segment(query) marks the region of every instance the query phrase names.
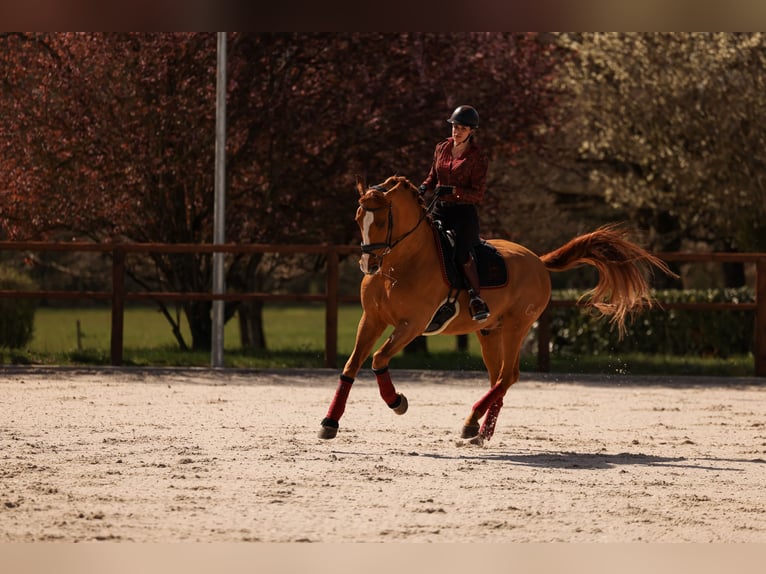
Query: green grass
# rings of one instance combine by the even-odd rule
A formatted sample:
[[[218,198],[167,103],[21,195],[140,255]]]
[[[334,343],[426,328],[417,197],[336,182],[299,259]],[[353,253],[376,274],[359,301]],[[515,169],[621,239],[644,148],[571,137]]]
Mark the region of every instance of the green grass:
[[[240,348],[238,323],[230,320],[225,329],[225,366],[235,368],[314,368],[324,366],[324,307],[319,305],[267,306],[264,310],[264,327],[268,351],[245,351]],[[16,351],[4,351],[4,362],[67,365],[85,364],[106,365],[110,364],[110,312],[108,308],[85,308],[63,309],[42,307],[36,313],[34,338],[27,349]],[[676,374],[738,376],[751,376],[754,370],[754,357],[707,358],[639,355],[573,357],[554,354],[551,358],[552,372],[615,374]],[[184,352],[180,350],[163,315],[153,308],[134,306],[126,308],[124,326],[124,363],[128,365],[149,366],[210,366],[210,352]],[[426,356],[399,354],[392,360],[392,368],[404,368],[446,370],[484,370],[478,343],[474,336],[469,336],[468,353],[457,352],[455,336],[435,336],[427,338],[429,352]],[[361,309],[355,305],[340,306],[338,326],[338,367],[342,365],[352,350]],[[522,371],[536,371],[536,355],[522,357]],[[188,326],[182,319],[182,332],[187,342],[191,344]],[[77,330],[79,320],[82,345],[78,349]],[[387,330],[378,344],[389,334]],[[364,366],[371,365],[369,357]]]
[[[34,337],[28,349],[33,353],[52,354],[77,350],[77,322],[80,322],[83,349],[109,352],[110,347],[111,317],[109,308],[59,309],[41,308],[36,312]],[[315,305],[300,306],[273,306],[264,308],[264,329],[268,348],[273,351],[290,351],[324,353],[325,310],[323,306]],[[136,349],[172,348],[178,347],[168,322],[158,310],[144,307],[128,307],[125,312],[123,337],[125,351]],[[338,321],[338,353],[347,355],[351,353],[361,310],[357,305],[340,306]],[[238,350],[240,337],[237,321],[233,320],[227,323],[224,333],[224,346],[226,350]],[[437,351],[454,350],[455,337],[431,337],[428,348]],[[192,343],[187,321],[182,316],[181,330],[188,345]],[[474,340],[473,345],[478,353],[478,344]]]

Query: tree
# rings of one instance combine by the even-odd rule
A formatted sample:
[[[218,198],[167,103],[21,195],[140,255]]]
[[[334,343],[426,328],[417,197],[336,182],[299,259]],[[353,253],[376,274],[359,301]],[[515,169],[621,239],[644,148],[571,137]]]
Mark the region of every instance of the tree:
[[[417,180],[426,174],[435,142],[448,134],[445,119],[457,104],[469,102],[484,110],[482,136],[502,172],[510,167],[514,154],[538,140],[554,123],[558,92],[551,84],[558,48],[529,34],[333,34],[230,34],[227,122],[227,240],[232,242],[302,243],[359,241],[352,215],[357,176],[377,182],[397,172]],[[5,34],[0,37],[0,66],[4,73],[0,96],[7,113],[0,117],[0,222],[6,235],[17,238],[75,237],[101,241],[210,243],[212,238],[215,69],[215,36],[211,34],[65,34]],[[129,261],[129,273],[140,285],[174,291],[208,291],[211,283],[210,255],[153,255],[150,261]],[[226,280],[232,290],[257,291],[258,281],[276,281],[260,255],[227,259]],[[211,337],[210,302],[186,302],[182,307],[192,331],[192,348],[208,349]],[[254,344],[264,344],[258,306],[242,316]],[[502,202],[490,197],[486,217],[496,229],[504,214]],[[291,260],[295,271],[316,269],[315,259]],[[183,348],[178,318],[160,303]],[[226,318],[233,316],[237,305],[226,305]]]
[[[578,136],[572,160],[612,207],[621,210],[650,233],[650,239],[658,249],[680,249],[682,240],[703,241],[717,250],[763,250],[766,246],[766,154],[766,38],[761,34],[700,33],[602,34],[561,34],[557,41],[573,54],[560,78],[574,97],[574,120],[567,131]]]
[[[11,237],[44,237],[64,233],[97,241],[115,241],[209,243],[212,237],[212,183],[215,74],[215,36],[210,34],[48,34],[7,36],[2,66],[8,71],[3,93],[12,111],[2,119],[5,173],[3,219]],[[237,242],[268,242],[316,240],[319,234],[307,234],[300,214],[317,203],[297,201],[300,189],[292,189],[273,163],[255,163],[274,142],[256,136],[275,118],[266,111],[264,121],[253,122],[247,106],[233,106],[228,118],[229,142],[227,152],[230,214],[227,218],[226,239]],[[211,281],[210,255],[157,255],[150,262],[131,262],[128,271],[139,285],[173,291],[208,291]],[[182,306],[192,332],[192,348],[209,349],[211,336],[210,302],[183,302]],[[227,267],[227,281],[234,288],[247,288],[261,257],[235,257]],[[237,53],[237,38],[229,93],[234,103],[249,100],[249,85],[241,76],[251,72]],[[256,57],[273,59],[285,52],[284,39],[277,37],[261,47]],[[160,302],[182,347],[186,347],[178,327],[178,319]],[[254,95],[266,102],[275,94],[262,90]],[[235,305],[226,305],[226,319],[233,315]],[[277,167],[286,168],[291,162],[282,160]],[[284,74],[280,81],[291,90]]]
[[[64,235],[100,241],[208,242],[212,203],[206,196],[211,184],[212,147],[202,126],[212,123],[214,45],[210,37],[199,35],[44,34],[5,36],[2,60],[6,80],[3,85],[4,106],[12,111],[0,121],[0,143],[3,147],[3,216],[9,236],[44,238]],[[148,285],[155,281],[172,290],[205,290],[208,284],[209,258],[186,255],[155,256],[148,273],[139,273],[140,267],[133,265],[128,270],[140,284]],[[200,320],[206,313],[205,305],[192,302],[184,304],[196,348],[204,347],[210,330]],[[171,323],[177,323],[165,306],[161,306]]]

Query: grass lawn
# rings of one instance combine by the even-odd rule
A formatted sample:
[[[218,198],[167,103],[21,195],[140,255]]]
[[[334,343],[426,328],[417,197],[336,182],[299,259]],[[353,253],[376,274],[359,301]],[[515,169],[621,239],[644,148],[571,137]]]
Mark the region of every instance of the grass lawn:
[[[248,367],[321,367],[324,363],[324,306],[274,306],[264,308],[264,330],[269,352],[241,351],[238,321],[229,321],[225,327],[224,344],[227,366]],[[109,308],[78,308],[70,309],[41,307],[36,311],[34,336],[26,352],[30,361],[51,364],[93,363],[109,364],[111,317]],[[155,365],[190,365],[207,366],[210,362],[210,353],[181,352],[167,320],[157,309],[141,306],[126,307],[124,322],[124,357],[126,364]],[[340,306],[338,322],[338,361],[344,362],[352,350],[361,310],[357,305]],[[438,336],[429,338],[429,352],[455,355],[456,337]],[[469,338],[469,355],[461,354],[477,368],[483,368],[478,342]],[[191,345],[191,336],[186,319],[181,319],[181,331],[187,344]],[[80,335],[78,344],[78,321]]]
[[[34,337],[28,349],[32,352],[45,354],[78,351],[77,324],[80,321],[81,349],[110,351],[111,314],[109,308],[60,309],[41,308],[36,312]],[[291,351],[324,353],[324,306],[267,306],[264,310],[264,328],[267,345],[271,351]],[[130,349],[172,348],[178,346],[169,323],[158,310],[145,307],[126,307],[124,321],[124,347],[126,351]],[[352,351],[358,322],[361,315],[361,308],[354,306],[341,306],[339,310],[338,327],[338,353],[347,356]],[[240,350],[240,335],[237,321],[232,320],[227,323],[224,333],[224,346],[226,350]],[[430,337],[429,348],[435,351],[455,350],[455,337]],[[181,330],[187,343],[191,346],[191,336],[186,319],[181,319]],[[474,340],[468,344],[475,348],[478,356],[478,343]]]
[[[238,322],[233,320],[226,325],[224,336],[225,346],[225,363],[227,367],[274,368],[314,368],[324,366],[324,307],[320,305],[304,305],[288,306],[272,305],[264,308],[264,327],[268,351],[244,351],[240,349]],[[110,361],[110,310],[106,308],[77,308],[69,309],[40,307],[35,316],[35,334],[28,348],[22,351],[0,351],[6,362],[67,365],[76,364],[108,365]],[[686,374],[736,376],[748,376],[754,374],[753,356],[731,357],[727,359],[642,355],[572,357],[553,354],[551,370],[555,372],[623,374]],[[161,366],[210,366],[210,352],[181,352],[166,319],[158,310],[144,306],[128,306],[125,313],[124,330],[124,361],[126,365]],[[417,368],[443,370],[484,370],[478,340],[471,334],[467,353],[456,352],[456,339],[453,335],[428,337],[428,355],[406,355],[401,353],[391,361],[394,368]],[[339,308],[338,361],[340,368],[351,352],[361,309],[355,305],[344,305]],[[522,357],[522,371],[536,371],[536,355]],[[187,343],[191,344],[188,326],[183,318],[181,329]],[[78,320],[81,340],[78,345]]]

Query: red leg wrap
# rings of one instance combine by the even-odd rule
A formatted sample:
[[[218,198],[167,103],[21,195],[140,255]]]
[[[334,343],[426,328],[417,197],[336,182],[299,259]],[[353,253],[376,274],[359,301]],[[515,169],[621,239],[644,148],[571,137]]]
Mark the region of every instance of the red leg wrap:
[[[388,368],[383,369],[385,370],[375,372],[379,388],[380,394],[386,404],[390,406],[398,400],[398,396],[392,383]]]
[[[473,407],[473,411],[479,417],[483,415],[496,401],[504,396],[505,392],[501,385],[498,383],[489,390]]]
[[[487,441],[493,436],[499,413],[503,405],[503,398],[501,397],[488,409],[487,414],[480,430],[480,433]]]
[[[327,418],[331,419],[335,421],[339,421],[344,412],[347,399],[353,383],[353,380],[350,382],[341,378],[334,397],[327,414]]]

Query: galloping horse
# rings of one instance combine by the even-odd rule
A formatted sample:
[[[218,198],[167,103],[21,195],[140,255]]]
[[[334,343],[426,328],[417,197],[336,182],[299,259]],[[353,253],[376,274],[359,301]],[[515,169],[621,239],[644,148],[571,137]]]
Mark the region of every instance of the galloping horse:
[[[359,199],[356,220],[362,232],[362,253],[359,266],[365,274],[361,283],[362,315],[358,325],[354,349],[343,369],[335,395],[319,432],[319,438],[330,439],[336,436],[350,389],[363,363],[370,354],[375,343],[389,325],[394,326],[391,334],[373,356],[372,365],[383,401],[397,414],[404,414],[408,407],[406,398],[395,390],[388,368],[390,360],[416,337],[424,333],[436,311],[451,291],[442,274],[440,249],[435,237],[429,211],[415,186],[404,177],[394,176],[366,190],[358,183]],[[587,263],[599,270],[599,280],[595,288],[583,296],[591,295],[587,303],[612,320],[623,334],[628,315],[652,303],[645,274],[654,267],[672,274],[662,261],[627,239],[623,230],[614,226],[607,226],[575,238],[552,252],[539,256],[521,245],[503,240],[488,241],[500,254],[507,270],[507,286],[500,289],[483,289],[482,293],[491,311],[491,317],[480,323],[473,321],[468,312],[468,294],[461,290],[457,300],[458,315],[440,332],[444,334],[477,333],[491,388],[474,404],[464,423],[461,436],[479,445],[491,438],[507,391],[519,378],[520,347],[529,329],[547,307],[551,291],[550,272],[564,271]]]

